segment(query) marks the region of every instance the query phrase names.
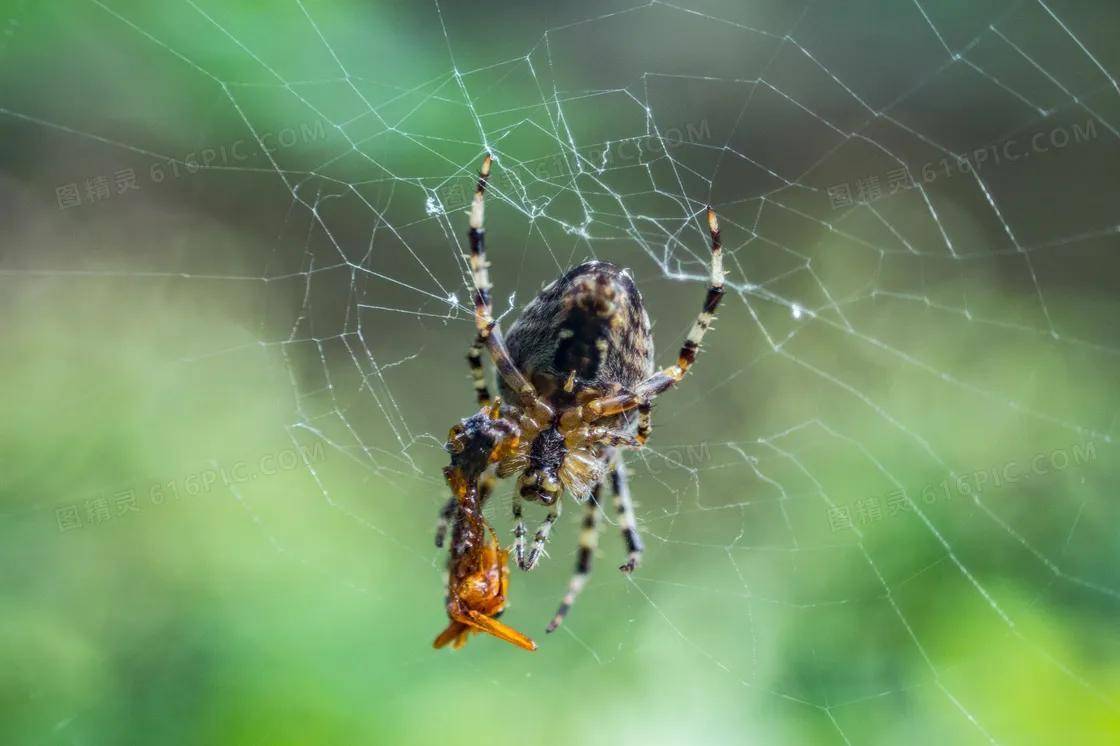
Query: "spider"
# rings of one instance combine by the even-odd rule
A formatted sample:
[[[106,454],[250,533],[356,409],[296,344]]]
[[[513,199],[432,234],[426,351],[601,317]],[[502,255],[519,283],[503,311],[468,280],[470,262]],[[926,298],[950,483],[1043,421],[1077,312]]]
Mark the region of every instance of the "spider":
[[[575,571],[559,609],[546,629],[550,633],[560,625],[587,581],[598,539],[598,517],[602,487],[609,484],[628,555],[620,570],[632,573],[640,563],[643,547],[637,528],[621,451],[642,446],[652,432],[652,400],[682,380],[693,363],[724,292],[720,231],[714,211],[709,206],[706,217],[711,238],[710,279],[705,301],[673,365],[656,372],[650,322],[639,293],[628,271],[608,262],[592,261],[578,265],[547,286],[527,305],[505,339],[492,313],[489,276],[484,244],[484,197],[493,160],[488,153],[482,162],[469,217],[470,264],[474,289],[476,336],[467,356],[480,411],[452,428],[447,448],[453,456],[448,481],[463,480],[477,485],[477,497],[466,501],[457,493],[443,506],[436,534],[436,545],[441,548],[451,521],[461,534],[464,525],[481,522],[481,510],[497,479],[519,474],[512,508],[515,521],[513,552],[521,570],[534,569],[561,511],[561,495],[568,490],[585,508]],[[539,502],[549,509],[526,552],[523,501]],[[497,372],[500,399],[493,401],[483,371],[482,352],[486,349]],[[464,602],[454,599],[456,589],[449,584],[449,615]],[[457,549],[452,547],[452,581]]]

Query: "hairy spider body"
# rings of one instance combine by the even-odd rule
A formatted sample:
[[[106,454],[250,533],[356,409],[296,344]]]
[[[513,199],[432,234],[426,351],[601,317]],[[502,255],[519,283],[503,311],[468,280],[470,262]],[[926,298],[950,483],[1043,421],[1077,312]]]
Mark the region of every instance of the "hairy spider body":
[[[650,323],[640,295],[628,272],[610,263],[594,261],[577,266],[546,287],[525,308],[507,336],[511,359],[554,413],[560,413],[591,399],[629,389],[653,373],[654,363]],[[603,479],[610,443],[589,442],[585,434],[565,427],[557,415],[525,447],[525,453],[499,466],[499,477],[522,471],[518,486],[519,496],[549,505],[559,498],[556,484],[572,493],[579,501],[587,498],[593,486]],[[633,431],[636,422],[629,411],[601,420],[597,425],[615,431],[619,438]],[[499,380],[499,390],[508,401],[516,395],[504,380]]]
[[[524,309],[508,333],[507,344],[513,361],[535,387],[540,397],[560,408],[573,402],[577,394],[590,389],[604,391],[620,387],[631,388],[653,373],[654,361],[650,321],[639,292],[628,272],[608,262],[590,261],[575,267],[543,289]],[[514,395],[504,380],[498,383],[504,399],[512,400]],[[566,390],[565,385],[574,371],[575,377],[573,391]]]
[[[586,581],[597,538],[597,516],[601,486],[609,483],[629,556],[619,569],[629,573],[637,567],[642,550],[621,456],[622,449],[640,447],[650,435],[652,400],[680,381],[691,367],[723,294],[722,248],[716,214],[709,208],[706,215],[711,239],[710,281],[705,301],[673,365],[655,372],[650,322],[630,273],[610,263],[595,261],[579,265],[543,289],[525,308],[506,339],[492,313],[483,227],[484,198],[492,160],[485,156],[470,213],[470,265],[474,287],[476,338],[467,356],[481,411],[453,428],[448,446],[453,463],[446,471],[455,495],[442,510],[435,543],[441,547],[450,521],[454,518],[456,528],[482,519],[481,510],[494,479],[519,474],[513,504],[515,523],[514,554],[522,570],[534,568],[561,510],[561,497],[566,490],[587,507],[576,570],[560,608],[547,631],[559,625]],[[481,602],[463,597],[468,587],[449,582],[448,612],[454,623],[478,625],[480,615],[489,624],[504,605],[505,588],[499,572],[497,584],[503,602],[489,611],[479,607],[466,617],[458,610]],[[549,508],[526,553],[522,500],[538,501]],[[494,365],[503,402],[492,402],[481,361],[484,348]],[[483,559],[504,569],[506,556],[499,550]],[[457,640],[450,627],[436,642]],[[454,573],[458,548],[453,544],[451,566]],[[485,630],[516,644],[520,643],[492,630]]]

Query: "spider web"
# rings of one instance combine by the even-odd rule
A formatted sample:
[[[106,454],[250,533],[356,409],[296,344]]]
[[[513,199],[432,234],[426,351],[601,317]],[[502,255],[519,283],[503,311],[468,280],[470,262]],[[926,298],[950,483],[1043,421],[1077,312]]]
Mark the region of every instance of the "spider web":
[[[651,445],[627,459],[647,554],[641,570],[625,579],[612,568],[624,554],[609,512],[592,581],[560,634],[545,641],[581,664],[630,664],[649,654],[692,659],[732,698],[746,690],[761,709],[819,722],[822,740],[867,741],[866,723],[910,707],[937,710],[936,727],[979,742],[1006,743],[1016,731],[978,681],[1020,675],[1006,655],[1023,656],[1115,719],[1116,686],[1031,621],[1037,608],[1079,609],[1091,619],[1114,619],[1117,604],[1115,506],[1100,495],[1115,481],[1115,274],[1120,106],[1114,8],[1045,1],[958,3],[664,3],[556,8],[546,20],[438,3],[401,17],[294,0],[267,21],[190,0],[165,13],[94,0],[83,13],[124,60],[153,60],[149,84],[127,94],[173,101],[159,75],[208,92],[214,103],[199,125],[238,127],[247,157],[180,153],[139,132],[89,127],[78,109],[0,108],[10,123],[105,152],[184,171],[200,199],[257,190],[275,210],[252,223],[268,244],[244,264],[210,249],[65,266],[7,261],[4,278],[99,276],[255,293],[253,343],[200,350],[184,363],[263,350],[289,381],[293,404],[287,434],[295,444],[322,443],[341,459],[304,465],[317,499],[299,510],[335,514],[370,538],[372,557],[399,551],[433,588],[422,634],[438,626],[440,555],[431,547],[430,524],[443,498],[444,429],[472,410],[464,354],[472,336],[465,207],[483,153],[497,159],[486,219],[497,309],[507,326],[540,285],[586,257],[630,266],[655,319],[659,365],[675,353],[702,300],[706,275],[705,205],[715,205],[724,231],[728,296],[693,373],[657,403]],[[514,579],[513,625],[531,632],[552,614],[572,563],[579,526],[570,503],[552,538],[546,568]],[[369,557],[318,558],[272,528],[267,503],[233,489],[236,501],[276,549],[357,590],[385,597],[352,569]],[[961,651],[943,631],[948,618],[999,644]],[[510,529],[508,483],[487,509],[499,532]]]

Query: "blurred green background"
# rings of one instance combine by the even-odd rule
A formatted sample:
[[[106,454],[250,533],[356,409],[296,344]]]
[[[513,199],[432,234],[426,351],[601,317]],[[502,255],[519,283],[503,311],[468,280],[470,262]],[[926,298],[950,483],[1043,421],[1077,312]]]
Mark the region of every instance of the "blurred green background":
[[[1113,2],[859,2],[499,3],[126,1],[37,3],[8,0],[0,10],[0,629],[0,742],[24,744],[627,743],[1116,743],[1120,735],[1120,513],[1117,502],[1120,125],[1120,11]],[[628,265],[644,294],[666,364],[701,304],[706,247],[699,216],[710,201],[722,217],[731,291],[694,373],[658,403],[650,447],[628,457],[647,559],[632,579],[615,571],[625,552],[614,525],[605,526],[593,579],[560,632],[543,634],[574,564],[579,510],[570,502],[540,569],[514,573],[508,623],[538,639],[534,655],[479,637],[457,653],[429,647],[446,622],[441,603],[444,556],[432,543],[446,429],[473,409],[464,355],[473,333],[462,257],[471,174],[488,148],[498,157],[487,219],[497,309],[508,325],[541,284],[588,256]],[[502,537],[510,531],[508,484],[488,510]]]

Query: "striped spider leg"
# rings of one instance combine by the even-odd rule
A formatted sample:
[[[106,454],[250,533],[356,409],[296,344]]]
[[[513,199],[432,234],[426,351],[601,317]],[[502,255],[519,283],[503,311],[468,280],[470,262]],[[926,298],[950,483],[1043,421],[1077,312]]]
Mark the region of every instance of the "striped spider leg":
[[[538,396],[536,390],[520,371],[510,355],[501,332],[500,324],[493,318],[490,292],[492,287],[489,280],[488,263],[485,252],[484,211],[484,198],[492,162],[491,154],[487,154],[481,166],[469,218],[470,264],[474,289],[475,319],[477,336],[471,355],[480,344],[487,349],[500,376],[519,397],[521,406],[539,417],[544,416],[551,419],[551,411]],[[485,380],[472,358],[471,366],[474,372],[476,391],[480,382],[485,388]]]
[[[571,609],[589,578],[594,554],[598,544],[600,500],[603,483],[599,482],[594,488],[586,503],[577,556],[575,570],[566,593],[555,615],[546,629],[549,634],[559,627]],[[608,477],[621,532],[628,551],[628,560],[620,569],[629,572],[636,568],[643,550],[643,545],[637,530],[624,464],[621,451],[616,451],[613,455]]]
[[[679,352],[677,363],[654,374],[637,385],[633,390],[595,399],[582,406],[580,415],[583,420],[590,423],[602,418],[637,409],[638,421],[635,438],[639,446],[646,442],[652,429],[651,407],[654,398],[681,381],[695,360],[705,334],[712,324],[715,312],[724,293],[721,237],[717,216],[710,206],[707,211],[707,219],[711,240],[710,278],[704,304]],[[643,547],[637,528],[623,466],[618,458],[609,475],[620,515],[620,523],[628,551],[628,560],[619,568],[624,572],[631,573],[640,563]]]
[[[721,234],[715,212],[709,207],[707,211],[707,218],[711,239],[710,280],[704,304],[679,352],[676,364],[659,371],[642,382],[632,391],[597,399],[587,403],[583,408],[583,420],[590,422],[637,408],[639,412],[639,440],[645,441],[651,429],[650,408],[653,399],[681,381],[695,360],[703,338],[713,322],[715,313],[724,294]]]
[[[467,357],[478,404],[483,408],[491,406],[491,396],[486,382],[482,359],[482,350],[487,350],[495,367],[507,385],[518,394],[523,405],[539,417],[551,418],[551,410],[541,401],[532,385],[521,373],[513,361],[505,344],[499,323],[492,316],[488,262],[485,255],[484,198],[493,158],[487,153],[480,169],[470,213],[469,223],[470,263],[474,293],[476,336],[468,352]],[[457,501],[453,496],[441,508],[437,525],[435,543],[441,549],[456,511]],[[492,489],[495,477],[492,469],[486,474],[480,488]],[[518,553],[519,562],[524,553],[519,546]]]

